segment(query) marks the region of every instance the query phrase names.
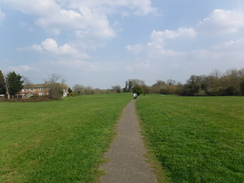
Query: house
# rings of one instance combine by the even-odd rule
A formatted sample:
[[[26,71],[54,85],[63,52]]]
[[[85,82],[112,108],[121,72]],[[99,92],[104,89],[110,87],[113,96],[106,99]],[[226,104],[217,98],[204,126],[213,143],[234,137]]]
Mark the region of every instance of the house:
[[[19,92],[17,93],[20,95],[24,97],[29,98],[33,96],[47,96],[49,95],[50,85],[46,83],[42,84],[32,84],[24,85],[23,89]],[[62,85],[58,83],[54,83],[57,85],[61,85],[60,86],[63,90],[63,97],[66,97],[68,94],[68,87],[66,85]]]

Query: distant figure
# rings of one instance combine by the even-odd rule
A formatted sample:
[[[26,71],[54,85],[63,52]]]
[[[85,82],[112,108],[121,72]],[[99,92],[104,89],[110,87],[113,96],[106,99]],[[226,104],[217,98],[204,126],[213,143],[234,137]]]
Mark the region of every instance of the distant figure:
[[[134,96],[134,100],[137,99],[137,93],[134,93],[133,96]]]

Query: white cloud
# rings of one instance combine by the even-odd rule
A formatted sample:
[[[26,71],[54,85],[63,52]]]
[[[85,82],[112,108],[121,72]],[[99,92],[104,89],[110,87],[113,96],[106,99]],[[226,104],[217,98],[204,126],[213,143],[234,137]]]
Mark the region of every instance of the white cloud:
[[[132,6],[131,7],[134,9],[138,9],[134,11],[136,12],[135,13],[139,15],[142,14],[147,14],[156,12],[156,10],[157,9],[153,8],[152,9],[151,2],[150,0],[136,0],[132,1],[127,1],[128,4]]]
[[[169,30],[159,31],[153,30],[150,36],[150,40],[152,40],[145,45],[141,44],[131,45],[126,46],[127,50],[132,52],[136,54],[144,52],[146,52],[149,57],[152,58],[156,57],[160,57],[163,55],[184,55],[184,53],[182,52],[177,52],[172,50],[166,49],[166,45],[168,40],[180,38],[195,38],[197,34],[192,28],[182,28],[182,27],[175,31],[173,30]]]
[[[98,83],[102,85],[105,82],[98,82],[102,78],[106,77],[108,84],[111,77],[116,83],[117,78],[122,78],[123,82],[130,77],[133,78],[145,79],[150,78],[153,82],[157,79],[185,79],[187,74],[200,74],[205,73],[217,68],[225,70],[224,66],[238,66],[243,65],[244,55],[242,49],[244,46],[244,40],[240,38],[244,25],[244,14],[242,9],[228,10],[215,9],[208,17],[197,19],[202,21],[191,27],[179,27],[162,30],[157,30],[149,26],[167,26],[167,22],[170,22],[169,27],[181,24],[189,24],[189,19],[183,20],[184,16],[176,22],[172,23],[168,16],[166,7],[162,7],[165,3],[161,2],[157,3],[166,16],[158,17],[149,23],[152,17],[146,17],[145,22],[148,27],[142,31],[142,23],[140,18],[132,18],[127,22],[130,16],[138,16],[152,14],[156,14],[158,10],[152,7],[152,0],[46,0],[0,0],[4,13],[0,7],[0,22],[3,20],[7,11],[10,13],[17,10],[26,14],[25,16],[21,17],[20,27],[30,31],[27,40],[17,44],[17,46],[38,38],[33,34],[37,33],[42,38],[49,38],[39,42],[28,43],[29,47],[19,49],[23,51],[34,51],[35,53],[29,52],[28,60],[17,58],[22,61],[0,63],[4,66],[19,64],[21,65],[12,68],[18,72],[33,73],[33,77],[37,78],[36,74],[41,80],[43,75],[51,74],[53,71],[57,71],[64,75],[68,76],[72,82],[83,80],[89,83],[91,77]],[[126,44],[125,49],[133,54],[127,55],[116,50],[121,47],[122,44]],[[136,42],[136,40],[145,40],[141,36],[150,29],[147,42]],[[116,37],[120,30],[126,30],[112,42],[105,41]],[[19,19],[9,16],[15,24]],[[85,52],[96,55],[91,59]],[[113,48],[106,49],[104,45],[109,46],[108,42]],[[102,46],[102,49],[97,52],[96,48]],[[131,33],[129,28],[121,26],[129,26],[133,30]],[[40,26],[43,30],[39,30],[35,27]],[[134,20],[139,20],[139,23],[135,22],[132,26]],[[127,37],[121,37],[126,35],[127,33],[131,34]],[[224,35],[230,33],[239,33],[230,35]],[[22,52],[20,56],[27,57]],[[141,31],[137,34],[133,36],[133,33]],[[175,9],[170,9],[171,12],[175,12]],[[111,50],[115,51],[111,56]],[[116,43],[119,39],[120,43]],[[15,57],[19,57],[16,53]],[[124,55],[117,54],[118,52]]]
[[[35,0],[30,1],[28,0],[17,0],[19,1],[13,0],[2,0],[2,2],[10,5],[16,9],[23,12],[24,13],[28,14],[32,14],[36,15],[41,16],[49,15],[56,12],[60,9],[60,6],[54,1],[56,0],[41,0],[43,1]]]
[[[49,59],[30,65],[34,68],[38,68],[33,75],[38,75],[38,79],[42,79],[43,75],[48,75],[57,70],[64,76],[68,76],[66,81],[73,84],[77,83],[87,85],[91,85],[94,87],[104,87],[104,82],[97,82],[102,76],[107,78],[106,82],[106,87],[110,87],[110,82],[114,79],[115,85],[119,76],[122,80],[121,85],[127,78],[138,78],[146,81],[147,84],[152,84],[158,79],[166,80],[168,79],[172,79],[183,82],[193,74],[201,75],[202,74],[209,74],[212,70],[217,69],[224,71],[230,68],[230,66],[239,68],[240,65],[243,65],[244,55],[242,49],[244,46],[244,39],[234,41],[231,41],[216,45],[208,49],[203,49],[186,52],[177,52],[173,50],[165,50],[158,52],[155,51],[155,55],[151,55],[153,50],[143,49],[146,53],[146,57],[137,58],[129,60],[113,62],[109,61],[101,63],[96,61],[87,61],[83,59],[74,59],[70,57],[65,58],[63,57],[56,57],[56,59]],[[61,49],[62,46],[60,46],[52,40],[46,40],[45,43],[39,45],[41,49],[52,50]],[[87,77],[94,78],[88,80]],[[37,83],[43,81],[33,81]],[[115,75],[117,77],[110,77]]]
[[[164,49],[164,46],[167,40],[171,39],[182,38],[192,38],[196,37],[196,32],[191,28],[178,28],[178,30],[174,31],[175,30],[171,30],[159,31],[153,30],[150,37],[151,40],[152,41],[147,44],[150,48],[155,49]]]
[[[44,50],[50,52],[57,53],[58,51],[58,45],[55,40],[54,40],[50,38],[47,39],[41,43],[40,48],[41,46],[42,50]]]
[[[1,6],[0,9],[0,22],[4,20],[5,16],[5,13],[1,10]]]
[[[145,48],[145,46],[141,44],[137,44],[132,46],[131,45],[127,45],[126,48],[127,50],[135,54],[137,54],[143,52]]]
[[[137,69],[135,66],[138,65],[145,65],[145,63],[150,63],[148,69],[147,74],[151,73],[153,76],[157,73],[162,73],[160,76],[164,75],[164,77],[172,78],[184,82],[182,79],[191,76],[187,74],[208,74],[213,70],[217,68],[224,71],[232,67],[238,67],[243,66],[244,54],[243,50],[244,44],[244,39],[235,40],[217,44],[208,48],[195,50],[181,51],[177,51],[173,44],[188,45],[184,43],[191,41],[196,42],[200,39],[202,39],[202,35],[197,32],[192,28],[179,28],[176,30],[169,30],[159,31],[153,30],[150,36],[150,40],[148,43],[142,44],[129,45],[125,48],[130,52],[141,55],[144,54],[145,56],[142,60],[138,62],[128,66],[128,69],[133,70],[135,73]],[[177,75],[181,75],[181,77],[174,77]],[[154,72],[149,71],[153,70]]]
[[[25,0],[3,0],[1,1],[11,5],[15,8],[27,14],[37,15],[36,24],[40,26],[48,32],[56,35],[60,34],[64,30],[69,30],[81,33],[80,37],[84,37],[88,36],[93,37],[104,39],[115,37],[116,33],[110,25],[110,21],[108,19],[108,15],[120,13],[120,9],[123,7],[138,14],[146,14],[151,13],[155,11],[155,9],[151,7],[151,0],[119,0],[115,1],[109,0],[99,0],[89,1],[71,0],[73,1],[65,0],[31,0],[33,1]]]
[[[48,32],[56,35],[60,34],[64,30],[69,30],[73,31],[78,30],[84,31],[92,33],[97,33],[98,37],[101,36],[102,38],[106,37],[107,38],[114,37],[115,33],[109,25],[109,22],[105,14],[99,14],[92,12],[91,7],[74,7],[76,10],[69,10],[61,7],[56,1],[46,0],[38,1],[40,0],[31,0],[33,1],[23,0],[16,1],[14,0],[7,0],[9,1],[2,0],[6,3],[11,4],[15,8],[27,14],[37,15],[36,24],[40,26]]]
[[[125,14],[129,15],[130,13],[129,12],[125,13],[126,9],[126,8],[133,12],[135,14],[147,14],[156,12],[157,10],[151,6],[151,0],[115,0],[117,1],[111,0],[99,0],[89,1],[71,0],[73,1],[65,0],[59,0],[59,3],[64,6],[67,6],[71,8],[78,8],[76,7],[83,9],[84,7],[88,7],[94,12],[105,15],[112,14]]]
[[[231,41],[212,46],[212,47],[208,49],[204,49],[196,50],[187,53],[186,57],[181,59],[183,64],[185,64],[180,67],[184,68],[186,66],[188,67],[197,74],[203,74],[203,73],[207,74],[216,69],[223,71],[223,72],[229,69],[234,68],[240,68],[244,67],[243,62],[244,58],[244,54],[242,49],[244,45],[244,39],[240,39],[242,40]]]
[[[243,63],[244,58],[244,54],[243,50],[244,46],[244,39],[239,39],[241,40],[230,41],[217,45],[213,46],[212,50],[214,54],[220,57],[224,60],[235,61],[240,61],[240,63]]]
[[[37,70],[33,67],[28,65],[19,65],[17,66],[12,66],[8,67],[8,70],[14,70],[14,71],[22,73],[23,72]]]
[[[242,10],[233,10],[231,11],[227,10],[217,9],[213,11],[209,16],[199,23],[197,27],[198,31],[207,34],[226,34],[238,32],[240,29],[240,28],[244,27],[244,11]]]
[[[151,39],[154,40],[161,39],[159,40],[171,39],[175,39],[179,37],[183,37],[194,38],[196,36],[196,32],[191,28],[186,28],[180,27],[182,28],[177,28],[179,29],[175,31],[173,30],[169,30],[159,31],[153,30],[151,35]]]
[[[26,23],[24,22],[20,22],[19,25],[20,27],[25,29],[29,31],[30,32],[34,31],[33,30],[33,28]]]
[[[89,56],[87,54],[79,52],[79,51],[70,45],[69,44],[59,45],[58,44],[54,39],[48,38],[47,39],[41,42],[41,44],[35,44],[30,47],[26,48],[23,49],[26,50],[33,50],[41,52],[54,54],[57,55],[68,55],[73,57],[84,58],[89,58]]]
[[[68,69],[74,70],[78,71],[77,70],[88,72],[91,71],[93,72],[98,71],[105,70],[109,69],[108,65],[99,63],[100,62],[91,62],[83,60],[78,59],[74,60],[64,60],[60,59],[62,60],[52,62],[54,63],[52,64],[55,65],[59,65],[57,66],[62,67]]]

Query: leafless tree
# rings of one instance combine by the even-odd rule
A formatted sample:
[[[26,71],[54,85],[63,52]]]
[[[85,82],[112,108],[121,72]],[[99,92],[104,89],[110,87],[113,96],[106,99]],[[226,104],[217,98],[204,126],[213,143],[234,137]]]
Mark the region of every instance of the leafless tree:
[[[26,76],[22,76],[24,86],[28,88],[33,84],[31,81],[32,80],[28,80],[30,79]]]
[[[73,91],[77,93],[77,95],[80,95],[85,93],[85,86],[79,84],[75,84],[72,89]]]
[[[49,88],[49,98],[52,99],[60,99],[63,95],[63,88],[65,85],[65,79],[59,74],[53,73],[53,74],[49,76],[49,78],[45,80],[45,84],[47,84]]]
[[[122,91],[121,87],[118,85],[114,86],[112,86],[112,90],[118,93],[121,93]]]

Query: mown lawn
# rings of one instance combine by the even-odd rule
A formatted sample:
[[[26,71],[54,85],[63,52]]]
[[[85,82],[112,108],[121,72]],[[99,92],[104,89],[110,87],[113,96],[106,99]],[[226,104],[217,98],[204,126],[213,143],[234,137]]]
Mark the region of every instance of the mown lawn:
[[[138,111],[141,119],[141,123],[145,137],[148,141],[148,143],[169,181],[175,183],[226,183],[244,183],[244,97],[181,97],[173,96],[147,95],[140,98],[136,103]]]
[[[73,98],[67,98],[60,101],[33,103],[12,103],[0,102],[0,182],[27,183],[50,183],[83,182],[95,182],[101,173],[98,169],[99,165],[103,161],[103,153],[107,150],[114,135],[114,126],[120,115],[123,109],[131,99],[130,94],[106,94],[102,95],[96,95],[84,96]]]

